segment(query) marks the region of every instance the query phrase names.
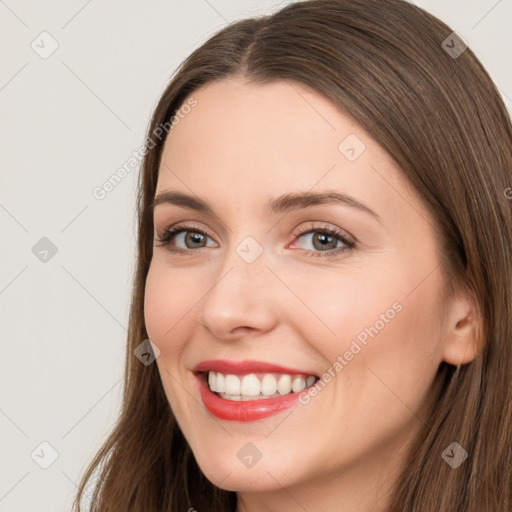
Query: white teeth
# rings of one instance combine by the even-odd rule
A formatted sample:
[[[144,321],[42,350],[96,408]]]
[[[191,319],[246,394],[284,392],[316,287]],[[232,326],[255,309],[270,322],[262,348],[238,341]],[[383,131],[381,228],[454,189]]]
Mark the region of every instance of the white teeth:
[[[306,381],[304,377],[300,376],[295,376],[292,381],[292,391],[295,392],[299,392],[306,388]]]
[[[216,391],[219,392],[225,392],[226,389],[225,378],[224,374],[218,373],[216,373]],[[209,373],[213,373],[215,372],[211,372]]]
[[[240,395],[240,382],[239,378],[235,375],[230,374],[225,376],[225,388],[224,392],[231,395]],[[213,373],[215,372],[210,372]]]
[[[241,376],[210,371],[208,374],[208,382],[210,389],[214,392],[219,393],[222,398],[233,400],[250,400],[274,397],[303,391],[305,388],[313,385],[317,379],[315,376],[300,375],[278,374],[273,373],[259,374],[254,373]]]
[[[283,374],[280,378],[277,384],[277,391],[282,395],[284,395],[290,393],[291,389],[291,376],[286,374]]]
[[[218,391],[216,385],[216,376],[214,372],[209,372],[208,378],[208,382],[211,390],[215,392],[217,392]]]
[[[261,384],[258,378],[255,374],[250,374],[244,376],[241,383],[240,392],[241,395],[252,396],[256,396],[260,395]]]
[[[261,393],[266,396],[269,396],[275,394],[277,389],[277,384],[276,380],[274,376],[269,374],[266,374],[263,378],[261,382]]]

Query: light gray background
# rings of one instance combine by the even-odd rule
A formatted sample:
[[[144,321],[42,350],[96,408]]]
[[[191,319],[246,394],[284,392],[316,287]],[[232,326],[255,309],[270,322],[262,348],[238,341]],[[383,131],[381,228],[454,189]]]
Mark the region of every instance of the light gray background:
[[[151,112],[175,67],[198,45],[227,23],[246,16],[269,12],[289,2],[247,0],[129,1],[114,0],[30,1],[0,0],[0,103],[1,135],[0,227],[0,321],[2,349],[0,363],[0,511],[69,511],[79,477],[114,423],[119,410],[135,242],[134,199],[137,168],[101,201],[92,196],[92,190],[106,181],[142,145]],[[414,2],[444,20],[467,41],[495,80],[510,111],[512,105],[511,0],[426,0]],[[59,251],[42,263],[31,250],[42,237],[49,238]],[[58,42],[58,49],[45,60],[31,47],[32,41],[40,53],[51,48],[48,36],[38,36],[45,30]],[[59,455],[46,470],[39,466],[52,462],[52,449],[40,443],[48,442]]]

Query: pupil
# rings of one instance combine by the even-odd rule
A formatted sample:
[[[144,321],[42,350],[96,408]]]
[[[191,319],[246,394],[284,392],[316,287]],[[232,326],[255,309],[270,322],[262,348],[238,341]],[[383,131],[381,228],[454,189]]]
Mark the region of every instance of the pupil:
[[[320,246],[321,248],[325,248],[327,244],[329,244],[330,241],[334,240],[334,237],[330,235],[323,233],[319,233],[318,236],[317,240],[321,241],[320,242]]]
[[[189,237],[190,238],[192,243],[200,243],[203,236],[199,233],[192,233],[194,234],[190,234]]]

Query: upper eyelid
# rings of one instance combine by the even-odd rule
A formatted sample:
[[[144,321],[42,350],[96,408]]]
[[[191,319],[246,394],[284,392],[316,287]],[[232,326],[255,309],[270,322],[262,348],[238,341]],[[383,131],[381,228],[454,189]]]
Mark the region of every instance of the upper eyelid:
[[[321,221],[310,221],[310,224],[300,230],[293,229],[295,236],[300,235],[304,235],[316,231],[320,231],[329,229],[340,232],[340,235],[346,235],[346,238],[355,238],[347,232],[343,228],[324,226],[315,226],[311,224],[314,222],[323,222]],[[210,230],[197,226],[177,223],[163,229],[164,236],[166,232],[179,230],[186,231],[199,231],[204,233],[211,238]],[[155,232],[157,231],[155,228]]]

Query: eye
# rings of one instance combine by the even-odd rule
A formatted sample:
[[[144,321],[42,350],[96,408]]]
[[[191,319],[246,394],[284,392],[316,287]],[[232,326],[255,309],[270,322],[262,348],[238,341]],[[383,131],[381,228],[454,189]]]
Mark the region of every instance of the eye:
[[[196,226],[181,226],[177,225],[165,231],[161,237],[157,237],[156,241],[160,242],[160,246],[166,246],[169,251],[176,252],[186,251],[190,249],[199,249],[205,247],[204,243],[208,237],[207,232]],[[170,243],[172,242],[185,244],[185,247],[172,247]]]
[[[342,232],[334,228],[327,226],[318,226],[310,225],[305,229],[293,235],[298,239],[305,238],[313,249],[310,249],[302,247],[307,255],[315,257],[320,256],[335,256],[352,249],[355,247],[355,243],[351,240]],[[186,252],[191,250],[204,248],[213,245],[215,248],[215,243],[208,245],[208,239],[212,240],[204,230],[197,226],[189,225],[176,225],[166,230],[161,237],[157,237],[156,241],[160,242],[160,246],[165,246],[170,252]],[[175,244],[182,244],[182,247],[176,247]]]
[[[314,257],[321,256],[328,256],[337,255],[352,249],[355,247],[355,243],[351,240],[342,232],[334,228],[327,226],[318,226],[310,225],[306,229],[299,232],[294,235],[297,239],[304,237],[307,243],[305,243],[314,249],[305,248],[307,254]]]

